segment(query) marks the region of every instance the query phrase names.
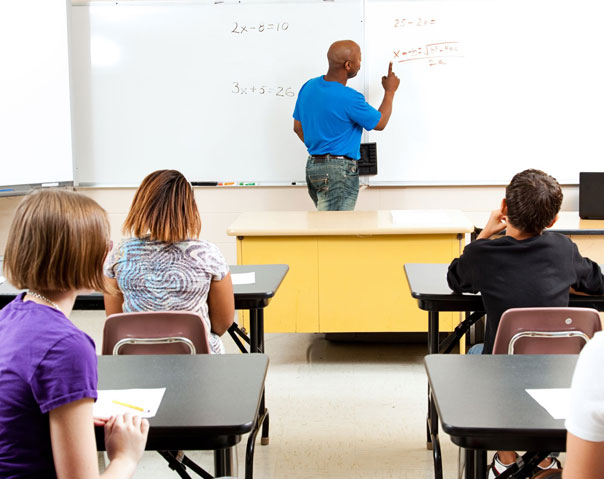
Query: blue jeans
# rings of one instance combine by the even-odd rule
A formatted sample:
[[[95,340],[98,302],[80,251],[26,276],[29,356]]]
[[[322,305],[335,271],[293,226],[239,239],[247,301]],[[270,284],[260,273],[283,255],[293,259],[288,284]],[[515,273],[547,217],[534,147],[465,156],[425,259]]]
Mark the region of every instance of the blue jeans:
[[[345,159],[327,158],[318,161],[308,157],[306,169],[306,179],[309,193],[318,211],[336,211],[353,210],[358,196],[359,186],[358,166],[357,161]]]
[[[468,355],[479,355],[483,353],[484,345],[484,343],[480,343],[473,345],[467,352]]]

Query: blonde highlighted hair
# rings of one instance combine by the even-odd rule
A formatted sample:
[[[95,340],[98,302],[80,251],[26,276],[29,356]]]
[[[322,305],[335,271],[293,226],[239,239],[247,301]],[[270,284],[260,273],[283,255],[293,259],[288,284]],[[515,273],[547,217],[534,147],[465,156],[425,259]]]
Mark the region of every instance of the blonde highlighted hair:
[[[123,226],[124,234],[139,237],[149,235],[149,240],[171,243],[197,238],[201,231],[201,221],[191,185],[183,175],[177,170],[158,170],[145,177],[135,194],[131,207]]]
[[[26,289],[42,292],[57,292],[87,289],[106,292],[106,285],[103,273],[103,263],[109,248],[109,224],[106,213],[93,199],[72,191],[50,189],[37,191],[25,197],[17,208],[10,229],[4,256],[4,272],[10,282],[19,289]]]

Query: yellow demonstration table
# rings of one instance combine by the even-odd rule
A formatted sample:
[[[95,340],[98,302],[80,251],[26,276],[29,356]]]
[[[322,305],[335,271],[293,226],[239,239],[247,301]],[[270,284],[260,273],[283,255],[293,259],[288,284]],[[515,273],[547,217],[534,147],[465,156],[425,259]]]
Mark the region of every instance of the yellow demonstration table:
[[[295,212],[272,211],[243,213],[228,229],[227,234],[237,237],[238,264],[258,264],[281,263],[288,264],[290,269],[271,305],[265,312],[265,332],[426,332],[428,328],[425,313],[419,310],[408,289],[403,270],[404,263],[447,263],[460,254],[464,243],[464,234],[473,231],[473,223],[459,210],[398,210],[397,211]],[[441,316],[441,331],[451,331],[459,322],[459,313],[446,313]],[[243,313],[243,324],[249,328],[247,313]]]

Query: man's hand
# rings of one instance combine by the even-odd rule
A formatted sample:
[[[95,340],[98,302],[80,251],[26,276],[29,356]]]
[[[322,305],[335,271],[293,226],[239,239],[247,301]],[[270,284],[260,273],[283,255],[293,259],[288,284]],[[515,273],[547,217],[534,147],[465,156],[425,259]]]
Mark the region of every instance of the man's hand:
[[[488,239],[489,237],[502,231],[506,228],[507,224],[507,219],[503,212],[501,208],[500,209],[492,211],[488,221],[484,228],[478,236],[477,239]]]
[[[400,80],[392,70],[393,65],[391,61],[389,64],[387,76],[382,76],[382,85],[385,91],[386,92],[390,92],[394,93],[398,89],[400,82]]]

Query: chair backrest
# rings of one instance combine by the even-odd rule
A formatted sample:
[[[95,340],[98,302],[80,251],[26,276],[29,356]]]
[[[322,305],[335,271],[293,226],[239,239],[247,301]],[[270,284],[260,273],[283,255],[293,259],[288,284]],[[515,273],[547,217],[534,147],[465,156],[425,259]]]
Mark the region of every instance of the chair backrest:
[[[167,312],[143,312],[114,314],[108,317],[104,327],[102,351],[102,355],[145,354],[208,354],[210,350],[208,342],[206,327],[200,315],[189,312],[171,311]]]
[[[598,331],[602,330],[601,320],[597,310],[589,308],[516,308],[505,311],[501,318],[496,335],[492,354],[578,354],[585,344]]]

